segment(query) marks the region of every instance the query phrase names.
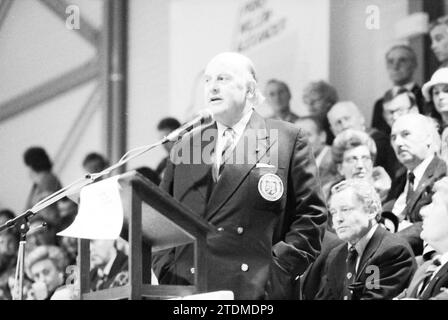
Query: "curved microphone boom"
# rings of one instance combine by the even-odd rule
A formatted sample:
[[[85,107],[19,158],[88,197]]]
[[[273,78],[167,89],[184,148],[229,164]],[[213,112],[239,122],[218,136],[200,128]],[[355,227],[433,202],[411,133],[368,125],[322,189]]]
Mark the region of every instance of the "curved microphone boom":
[[[191,120],[187,122],[177,129],[173,131],[169,134],[163,139],[162,144],[171,141],[175,141],[187,133],[191,131],[196,128],[204,126],[204,127],[208,126],[214,122],[214,113],[209,109],[204,109],[199,112],[198,116]]]

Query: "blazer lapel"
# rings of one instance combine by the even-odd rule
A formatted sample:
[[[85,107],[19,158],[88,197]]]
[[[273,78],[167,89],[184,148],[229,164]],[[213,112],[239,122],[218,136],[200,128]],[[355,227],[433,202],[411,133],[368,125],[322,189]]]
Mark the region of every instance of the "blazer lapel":
[[[232,158],[236,162],[226,164],[220,178],[213,189],[209,199],[209,206],[206,214],[208,218],[212,217],[226,202],[238,188],[247,176],[251,170],[277,141],[276,139],[270,139],[267,129],[265,120],[254,111],[249,121],[243,134],[239,140],[233,152]]]
[[[197,132],[192,138],[192,142],[190,160],[194,164],[187,166],[191,177],[190,183],[188,188],[192,186],[198,190],[206,202],[208,198],[208,190],[209,186],[207,182],[210,172],[212,169],[214,158],[214,152],[217,136],[217,127],[215,122],[213,125]]]
[[[421,296],[421,299],[426,300],[424,299],[429,299],[432,295],[434,289],[437,284],[441,278],[445,278],[444,277],[448,271],[448,263],[445,263],[445,264],[436,274],[433,279],[430,280],[427,286],[424,290]]]
[[[357,281],[362,273],[363,274],[364,270],[367,266],[370,259],[377,250],[377,249],[381,243],[382,240],[386,231],[380,226],[378,225],[372,237],[368,243],[362,255],[358,269],[356,277]]]
[[[419,183],[419,184],[407,206],[408,212],[412,212],[412,211],[418,200],[425,191],[428,185],[429,185],[433,182],[432,178],[434,175],[438,167],[439,163],[439,157],[435,156],[425,171]]]

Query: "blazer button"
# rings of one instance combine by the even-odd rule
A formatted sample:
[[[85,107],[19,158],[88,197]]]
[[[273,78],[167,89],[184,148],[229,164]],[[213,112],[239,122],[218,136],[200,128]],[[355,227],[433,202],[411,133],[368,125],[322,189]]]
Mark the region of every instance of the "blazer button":
[[[249,268],[250,267],[246,264],[244,262],[241,266],[241,270],[244,272],[247,272]]]
[[[191,274],[194,274],[195,273],[195,269],[193,266],[190,270]]]
[[[243,235],[244,229],[243,227],[239,227],[237,228],[237,232],[240,236],[242,233]]]

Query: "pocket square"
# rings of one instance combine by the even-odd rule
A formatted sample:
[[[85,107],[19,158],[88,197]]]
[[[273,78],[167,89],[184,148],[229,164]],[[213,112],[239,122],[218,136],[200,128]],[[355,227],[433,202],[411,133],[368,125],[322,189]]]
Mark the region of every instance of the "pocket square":
[[[264,163],[257,163],[256,166],[256,168],[275,168],[275,166],[270,164]]]

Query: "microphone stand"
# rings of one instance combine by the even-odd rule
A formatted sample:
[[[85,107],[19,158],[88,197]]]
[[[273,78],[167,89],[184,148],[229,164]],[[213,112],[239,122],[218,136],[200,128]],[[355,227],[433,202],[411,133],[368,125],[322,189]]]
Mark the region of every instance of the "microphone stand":
[[[12,296],[14,300],[23,300],[23,284],[25,269],[25,254],[27,233],[30,229],[30,225],[29,220],[40,211],[67,196],[94,182],[97,179],[108,174],[112,171],[133,159],[151,150],[156,147],[173,140],[165,137],[163,139],[154,144],[133,149],[129,151],[115,164],[98,173],[87,174],[84,177],[77,180],[68,186],[61,189],[48,196],[23,213],[14,218],[9,220],[0,226],[0,232],[19,225],[20,239],[17,260],[14,287]],[[46,224],[41,225],[36,228],[40,228]]]

